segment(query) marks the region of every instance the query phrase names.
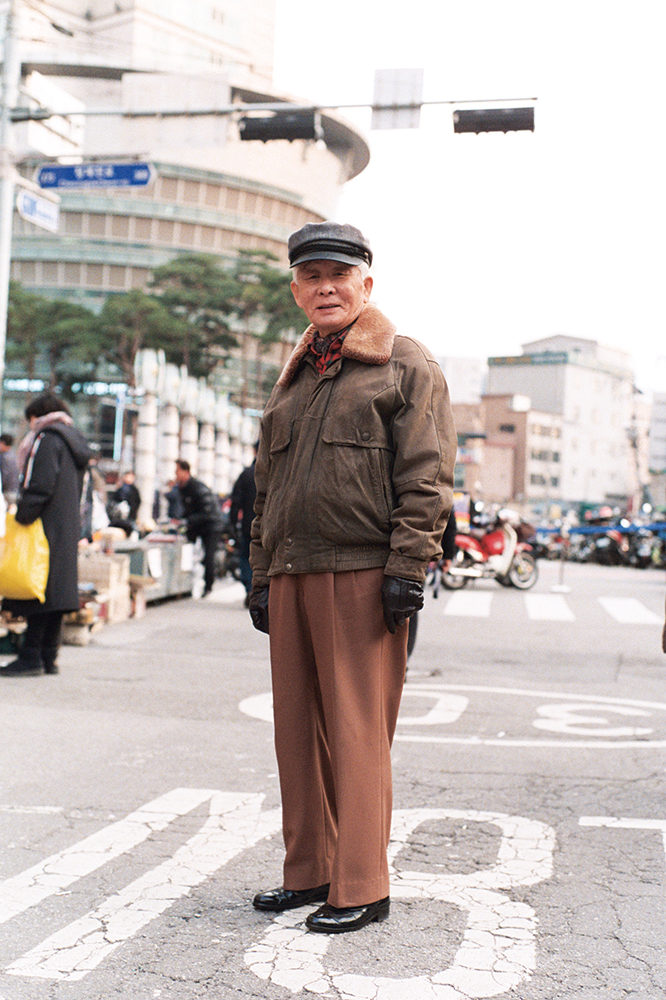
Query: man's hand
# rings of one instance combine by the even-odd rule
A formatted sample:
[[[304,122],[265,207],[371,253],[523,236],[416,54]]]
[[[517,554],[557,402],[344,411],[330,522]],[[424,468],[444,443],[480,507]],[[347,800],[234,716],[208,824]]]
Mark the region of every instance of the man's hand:
[[[267,634],[269,633],[269,620],[268,609],[269,585],[265,585],[252,590],[250,596],[248,606],[253,626],[258,630]]]
[[[381,590],[384,620],[390,633],[395,634],[398,627],[402,626],[412,615],[424,606],[423,585],[415,581],[395,577],[385,576]]]

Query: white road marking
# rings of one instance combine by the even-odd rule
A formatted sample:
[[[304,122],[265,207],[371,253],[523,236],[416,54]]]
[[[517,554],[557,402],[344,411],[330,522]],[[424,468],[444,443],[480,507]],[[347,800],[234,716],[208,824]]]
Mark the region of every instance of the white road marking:
[[[553,621],[575,621],[575,616],[562,596],[554,594],[524,594],[528,616],[530,620]]]
[[[607,612],[618,622],[622,624],[638,624],[659,625],[663,624],[663,617],[658,616],[635,598],[615,598],[599,597],[598,601]]]
[[[154,832],[163,829],[179,816],[186,814],[211,797],[212,791],[180,788],[172,791],[143,806],[123,819],[104,828],[65,850],[48,858],[27,870],[0,883],[0,924],[35,905],[51,895],[60,892],[78,879],[83,877],[144,841]]]
[[[443,613],[448,616],[477,617],[489,617],[493,594],[486,591],[461,591],[452,594],[448,601]]]
[[[655,820],[631,818],[584,816],[579,818],[579,825],[591,827],[600,827],[630,829],[645,829],[660,830],[665,853],[666,855],[666,820]]]
[[[204,793],[211,800],[210,815],[199,832],[173,854],[170,859],[136,880],[116,895],[107,899],[95,910],[53,934],[6,969],[11,975],[71,981],[82,979],[121,945],[190,890],[241,852],[280,829],[280,814],[278,810],[261,813],[262,794]],[[201,792],[193,791],[200,802]]]
[[[411,717],[404,715],[400,715],[400,723],[410,725],[432,725],[451,724],[457,720],[468,706],[469,698],[448,692],[436,692],[426,686],[411,685],[403,689],[403,698],[412,696],[422,698],[426,697],[433,698],[436,704],[424,715],[416,717]]]
[[[277,917],[262,939],[245,953],[245,962],[257,976],[296,993],[305,990],[311,993],[331,995],[333,989],[341,1000],[394,1000],[398,998],[429,998],[433,1000],[463,1000],[496,996],[513,989],[532,975],[536,964],[535,933],[537,920],[532,907],[498,891],[542,881],[551,876],[555,837],[551,828],[537,821],[520,817],[466,810],[420,809],[395,811],[389,856],[392,871],[391,894],[393,899],[422,898],[450,903],[468,913],[468,922],[461,944],[449,969],[403,979],[328,971],[324,964],[329,941],[307,933],[301,924],[303,916],[296,911]],[[489,868],[464,874],[447,875],[409,871],[395,871],[392,863],[411,835],[425,821],[450,818],[465,823],[489,823],[500,827],[501,837],[496,863]]]
[[[531,621],[560,621],[574,622],[577,618],[566,599],[559,593],[539,594],[530,593],[521,595],[524,601],[528,616]],[[652,611],[636,598],[627,598],[599,597],[598,601],[611,617],[621,624],[658,625],[663,623],[663,618]],[[452,593],[442,611],[447,616],[485,618],[490,617],[493,595],[490,591],[465,591]]]
[[[651,734],[653,729],[628,726],[610,726],[604,713],[613,713],[627,717],[650,717],[652,713],[634,706],[609,705],[604,703],[594,704],[567,704],[551,704],[537,707],[537,713],[540,717],[532,722],[534,728],[570,734],[634,737]],[[600,715],[580,714],[593,712],[601,713]]]
[[[570,695],[554,692],[472,685],[452,685],[432,683],[412,684],[408,682],[403,691],[403,699],[415,691],[418,698],[430,693],[437,703],[421,717],[399,715],[397,732],[394,742],[426,743],[448,745],[572,749],[621,749],[636,748],[652,750],[666,747],[666,739],[646,739],[651,731],[627,726],[624,734],[635,738],[621,739],[619,730],[609,727],[607,721],[594,717],[589,733],[594,735],[594,739],[583,739],[584,733],[578,727],[584,720],[573,712],[583,710],[639,716],[656,712],[666,713],[666,704],[661,703],[585,695]],[[440,700],[443,692],[466,692],[488,694],[493,696],[516,697],[577,703],[578,707],[569,705],[568,727],[542,724],[536,727],[564,733],[578,733],[579,739],[520,738],[503,735],[490,736],[410,734],[402,732],[403,725],[450,725],[461,717],[468,706],[459,702]],[[272,697],[269,691],[241,701],[239,709],[254,718],[272,724]],[[568,712],[561,705],[554,713],[561,721]],[[546,718],[551,712],[546,709],[537,713]]]

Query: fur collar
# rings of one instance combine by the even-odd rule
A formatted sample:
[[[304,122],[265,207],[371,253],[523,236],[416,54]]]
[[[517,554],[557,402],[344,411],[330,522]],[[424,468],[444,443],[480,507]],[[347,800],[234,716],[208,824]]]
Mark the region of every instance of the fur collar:
[[[380,365],[387,363],[391,356],[396,328],[381,312],[375,305],[368,303],[364,307],[360,315],[345,337],[342,348],[342,356],[369,364]],[[286,364],[277,382],[279,387],[287,387],[295,376],[302,360],[308,352],[315,330],[311,324],[305,331]]]

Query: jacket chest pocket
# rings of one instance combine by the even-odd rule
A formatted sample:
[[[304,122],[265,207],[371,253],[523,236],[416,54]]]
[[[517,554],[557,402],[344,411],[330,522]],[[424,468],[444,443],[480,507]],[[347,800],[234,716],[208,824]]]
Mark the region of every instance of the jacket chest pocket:
[[[391,385],[379,387],[369,398],[367,392],[346,391],[332,402],[322,426],[322,440],[329,444],[393,450],[393,445],[390,427],[395,395],[394,389]]]

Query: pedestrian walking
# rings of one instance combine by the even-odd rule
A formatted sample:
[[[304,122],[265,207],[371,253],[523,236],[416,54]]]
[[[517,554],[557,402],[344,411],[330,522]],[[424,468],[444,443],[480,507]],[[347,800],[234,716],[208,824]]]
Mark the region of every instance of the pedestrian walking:
[[[190,464],[185,460],[177,460],[176,465],[176,480],[180,494],[184,522],[188,539],[193,542],[200,537],[203,549],[204,585],[203,597],[207,596],[212,591],[215,574],[215,556],[222,528],[222,519],[218,500],[209,488],[202,481],[192,477]]]
[[[276,746],[282,801],[285,856],[282,886],[258,893],[252,902],[259,910],[282,911],[306,904],[323,904],[305,920],[309,930],[322,933],[353,931],[389,915],[388,849],[392,804],[390,752],[404,680],[409,617],[423,605],[423,587],[428,563],[441,555],[440,541],[451,507],[456,441],[446,383],[439,367],[425,347],[411,337],[398,335],[393,324],[370,302],[372,253],[366,238],[355,227],[327,222],[306,225],[288,239],[293,297],[311,322],[281,374],[263,415],[255,473],[257,489],[251,551],[253,577],[250,610],[254,627],[269,634]]]
[[[0,676],[28,676],[58,673],[57,658],[63,614],[79,609],[78,578],[78,545],[81,534],[80,507],[83,479],[91,454],[85,439],[75,427],[67,405],[55,393],[48,391],[29,402],[24,412],[31,430],[19,447],[18,460],[22,470],[22,479],[17,500],[16,521],[27,526],[41,517],[49,548],[49,570],[44,603],[35,600],[3,600],[3,608],[26,619],[27,624],[18,658],[0,669]]]

